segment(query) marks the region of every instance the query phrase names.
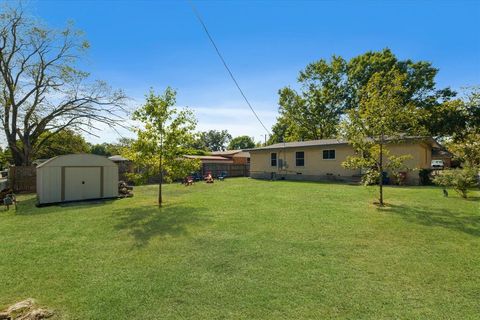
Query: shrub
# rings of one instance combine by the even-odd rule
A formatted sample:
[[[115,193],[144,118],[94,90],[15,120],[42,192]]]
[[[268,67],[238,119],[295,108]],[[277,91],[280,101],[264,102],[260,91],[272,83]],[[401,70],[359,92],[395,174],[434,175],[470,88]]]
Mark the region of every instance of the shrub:
[[[367,186],[370,185],[378,185],[379,183],[379,172],[374,169],[368,169],[362,176],[362,183]]]
[[[401,186],[405,185],[405,184],[407,177],[407,172],[405,171],[402,171],[398,172],[393,172],[392,175],[393,175],[395,179],[395,183]]]
[[[467,198],[468,188],[474,187],[478,185],[476,170],[469,168],[459,169],[445,170],[443,171],[433,178],[433,182],[438,185],[445,187],[450,187],[454,189],[463,198]]]
[[[420,184],[423,185],[432,185],[433,183],[431,177],[431,173],[434,171],[431,169],[420,169],[419,172]]]

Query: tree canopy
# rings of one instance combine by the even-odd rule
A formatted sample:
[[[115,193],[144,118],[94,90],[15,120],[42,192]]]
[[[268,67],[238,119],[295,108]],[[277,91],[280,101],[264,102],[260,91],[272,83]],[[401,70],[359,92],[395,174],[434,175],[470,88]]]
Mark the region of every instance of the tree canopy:
[[[280,115],[272,130],[271,142],[291,141],[302,140],[322,139],[334,137],[337,132],[337,126],[346,104],[345,94],[346,76],[346,62],[340,57],[333,56],[330,63],[323,59],[309,65],[299,73],[298,81],[301,86],[301,93],[289,87],[279,90],[279,111]]]
[[[211,130],[207,131],[201,132],[197,134],[197,137],[192,145],[193,148],[198,150],[215,151],[222,151],[226,149],[232,137],[227,130]]]
[[[48,140],[44,140],[43,139],[44,143],[40,145],[36,152],[34,156],[35,159],[48,159],[56,156],[61,155],[76,153],[87,153],[90,151],[90,147],[82,135],[78,134],[73,131],[68,129],[65,129],[52,136]],[[44,135],[50,135],[49,131],[44,133]]]
[[[408,79],[403,72],[394,67],[392,70],[378,72],[372,75],[366,86],[361,89],[358,108],[351,108],[348,112],[342,126],[342,133],[356,151],[356,155],[347,157],[343,165],[347,168],[365,168],[369,170],[365,178],[379,182],[379,205],[384,206],[383,193],[383,178],[382,174],[387,168],[394,172],[402,168],[404,161],[411,155],[394,155],[389,152],[387,144],[395,143],[407,136],[415,136],[422,133],[422,127],[419,123],[419,111],[413,102],[405,102],[404,97],[408,90],[405,84]]]
[[[113,143],[107,143],[105,142],[100,144],[96,144],[90,145],[90,153],[109,157],[115,155],[120,155],[123,151],[123,149],[128,147],[133,143],[133,139],[127,138],[120,138],[117,142]]]
[[[124,156],[138,165],[144,167],[143,174],[149,175],[160,174],[159,193],[158,202],[161,207],[163,201],[162,196],[162,183],[164,179],[170,181],[178,178],[182,178],[186,175],[198,169],[199,163],[197,160],[183,158],[183,155],[190,154],[190,150],[194,137],[194,130],[196,126],[196,120],[192,111],[188,109],[180,109],[175,107],[176,99],[176,92],[172,89],[168,87],[163,94],[158,95],[151,91],[146,98],[145,104],[135,111],[132,118],[137,121],[141,122],[143,126],[135,129],[137,138],[130,147],[124,149]]]
[[[465,129],[454,133],[452,137],[445,142],[448,148],[454,155],[455,159],[461,162],[464,167],[480,169],[480,88],[474,87],[461,99],[455,101],[455,108],[460,111],[463,116]]]
[[[255,143],[251,137],[244,135],[243,136],[239,136],[232,139],[229,144],[228,149],[233,150],[246,149],[255,147]]]
[[[88,81],[89,74],[77,68],[78,61],[89,47],[89,43],[85,40],[82,32],[76,29],[70,24],[60,30],[45,27],[42,23],[26,14],[21,6],[11,7],[7,6],[0,15],[0,121],[15,164],[20,165],[29,165],[45,141],[68,128],[80,132],[93,133],[98,123],[114,126],[120,123],[125,96],[121,91],[113,91],[104,81]]]
[[[322,60],[309,64],[305,69],[300,72],[298,79],[301,89],[300,93],[289,87],[284,88],[279,91],[279,116],[276,123],[273,127],[270,143],[286,141],[330,138],[337,135],[337,127],[340,121],[350,110],[359,108],[362,98],[371,79],[377,74],[384,74],[394,70],[405,78],[403,82],[404,89],[400,98],[402,104],[414,106],[420,125],[426,129],[426,133],[433,136],[451,136],[465,129],[465,115],[459,106],[459,102],[455,99],[456,93],[448,88],[437,88],[435,80],[438,70],[428,61],[399,60],[389,48],[381,51],[370,51],[346,61],[340,57],[334,55],[330,61]]]

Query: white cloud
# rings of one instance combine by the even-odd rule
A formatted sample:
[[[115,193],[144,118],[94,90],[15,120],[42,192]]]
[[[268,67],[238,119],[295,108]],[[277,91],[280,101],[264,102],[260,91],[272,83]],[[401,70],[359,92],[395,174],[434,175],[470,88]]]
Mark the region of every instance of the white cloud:
[[[264,137],[265,131],[248,107],[228,107],[226,104],[219,107],[190,107],[195,113],[198,120],[197,131],[218,130],[228,130],[232,136],[247,135],[252,137],[257,141],[263,141]],[[87,141],[93,143],[114,142],[121,137],[134,137],[134,133],[123,128],[117,128],[118,133],[113,129],[103,124],[97,125],[101,130],[95,133],[100,137],[90,136],[86,136]],[[273,125],[277,116],[277,111],[260,109],[256,112],[268,129]],[[125,126],[132,127],[136,124],[131,120],[126,120],[124,123]]]
[[[214,108],[202,107],[196,107],[191,109],[199,116],[203,116],[224,117],[228,118],[241,117],[247,117],[254,116],[252,112],[248,107],[242,108],[212,107]],[[257,115],[262,119],[267,120],[271,118],[275,119],[277,115],[277,112],[266,110],[256,110]]]

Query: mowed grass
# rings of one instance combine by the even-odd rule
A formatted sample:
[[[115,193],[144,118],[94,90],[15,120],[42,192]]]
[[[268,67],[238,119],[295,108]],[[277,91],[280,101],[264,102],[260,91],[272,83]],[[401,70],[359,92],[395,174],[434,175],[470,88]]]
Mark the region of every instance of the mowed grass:
[[[136,187],[134,198],[104,202],[35,208],[33,196],[22,196],[18,211],[0,212],[0,307],[28,297],[36,298],[43,305],[56,310],[57,318],[68,319],[310,319],[333,318],[362,319],[479,319],[480,312],[480,192],[473,190],[471,200],[462,200],[452,192],[450,198],[444,198],[440,189],[431,187],[387,187],[384,192],[389,208],[380,210],[371,204],[376,198],[376,189],[350,185],[279,181],[273,182],[238,178],[209,185],[198,183],[191,187],[165,185],[165,207],[159,210],[155,205],[157,186]]]

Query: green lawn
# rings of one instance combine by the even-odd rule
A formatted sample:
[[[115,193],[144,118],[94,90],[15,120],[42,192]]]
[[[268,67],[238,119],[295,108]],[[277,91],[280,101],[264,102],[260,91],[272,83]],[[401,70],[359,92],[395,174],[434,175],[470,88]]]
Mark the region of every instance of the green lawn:
[[[166,206],[160,210],[155,205],[157,188],[153,186],[136,187],[134,198],[99,203],[35,208],[33,196],[22,196],[18,211],[0,212],[0,307],[28,297],[36,298],[45,306],[55,309],[62,319],[308,319],[333,318],[364,319],[478,319],[480,315],[480,191],[471,192],[472,200],[461,200],[452,190],[450,198],[444,198],[440,189],[427,187],[386,188],[385,197],[391,208],[380,210],[371,205],[376,196],[376,189],[348,185],[282,181],[272,182],[239,178],[208,185],[202,183],[189,187],[170,185],[165,187]]]

